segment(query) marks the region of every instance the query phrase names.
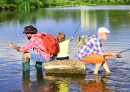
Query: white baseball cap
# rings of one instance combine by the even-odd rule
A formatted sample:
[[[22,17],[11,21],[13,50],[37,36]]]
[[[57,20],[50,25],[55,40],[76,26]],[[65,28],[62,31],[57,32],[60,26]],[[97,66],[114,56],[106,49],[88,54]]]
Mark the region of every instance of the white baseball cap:
[[[100,27],[98,30],[98,33],[104,33],[102,32],[110,33],[110,31],[104,27]]]

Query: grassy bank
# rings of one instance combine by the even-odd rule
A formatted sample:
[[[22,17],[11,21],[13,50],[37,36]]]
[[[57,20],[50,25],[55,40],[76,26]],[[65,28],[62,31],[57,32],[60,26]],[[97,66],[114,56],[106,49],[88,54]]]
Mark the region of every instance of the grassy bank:
[[[0,9],[19,9],[26,8],[24,9],[29,8],[39,8],[46,7],[59,6],[74,5],[88,5],[95,4],[99,5],[97,4],[104,5],[130,5],[130,0],[0,0]]]

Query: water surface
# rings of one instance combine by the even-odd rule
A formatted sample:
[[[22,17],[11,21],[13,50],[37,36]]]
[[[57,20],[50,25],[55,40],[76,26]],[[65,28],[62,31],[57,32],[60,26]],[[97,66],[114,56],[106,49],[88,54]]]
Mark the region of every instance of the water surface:
[[[128,51],[121,53],[122,58],[118,58],[114,57],[108,60],[109,67],[112,73],[108,74],[105,74],[104,68],[100,68],[99,75],[93,75],[94,65],[86,64],[87,75],[81,75],[55,74],[57,75],[51,74],[45,74],[44,70],[35,70],[35,62],[31,62],[30,73],[22,72],[21,59],[22,61],[22,53],[18,52],[13,49],[6,46],[7,42],[11,42],[16,45],[21,46],[25,45],[28,41],[26,37],[23,33],[25,26],[32,25],[36,27],[39,31],[43,31],[50,34],[50,33],[56,36],[57,32],[64,32],[66,36],[66,40],[73,36],[77,29],[74,39],[71,43],[70,48],[70,59],[77,59],[76,55],[79,48],[76,45],[76,39],[78,35],[82,36],[83,34],[88,35],[96,34],[99,27],[103,26],[109,29],[111,32],[108,37],[108,39],[103,41],[103,50],[107,51],[118,52],[129,49],[130,43],[130,5],[94,5],[92,6],[85,6],[63,7],[46,8],[40,9],[14,10],[10,11],[11,10],[5,11],[0,11],[0,92],[11,92],[15,91],[22,92],[39,92],[42,90],[49,90],[52,92],[69,92],[102,91],[108,91],[117,92],[115,91],[123,92],[130,91],[129,85],[130,79],[130,75],[129,70],[130,60],[129,58],[130,52]],[[78,28],[79,24],[81,26]]]

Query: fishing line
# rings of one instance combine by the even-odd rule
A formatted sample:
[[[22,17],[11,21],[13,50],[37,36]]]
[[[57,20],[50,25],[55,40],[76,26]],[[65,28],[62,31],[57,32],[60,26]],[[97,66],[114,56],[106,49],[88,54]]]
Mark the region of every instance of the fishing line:
[[[127,51],[130,50],[130,49],[126,49],[128,50],[124,50],[120,52],[119,53],[119,54]]]
[[[130,50],[130,49],[125,49],[127,50],[124,50],[120,52],[119,53],[119,54],[127,51]],[[117,55],[117,58],[121,58],[121,55]]]

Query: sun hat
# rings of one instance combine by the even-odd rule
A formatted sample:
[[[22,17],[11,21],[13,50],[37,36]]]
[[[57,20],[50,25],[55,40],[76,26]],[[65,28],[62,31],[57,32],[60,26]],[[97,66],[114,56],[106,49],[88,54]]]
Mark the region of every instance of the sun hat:
[[[32,34],[37,33],[37,29],[34,27],[30,25],[31,26],[28,26],[24,27],[24,30],[23,35],[25,33],[26,34],[30,34],[31,33]]]
[[[98,33],[104,33],[102,32],[110,33],[110,31],[104,27],[100,27],[98,30]]]

